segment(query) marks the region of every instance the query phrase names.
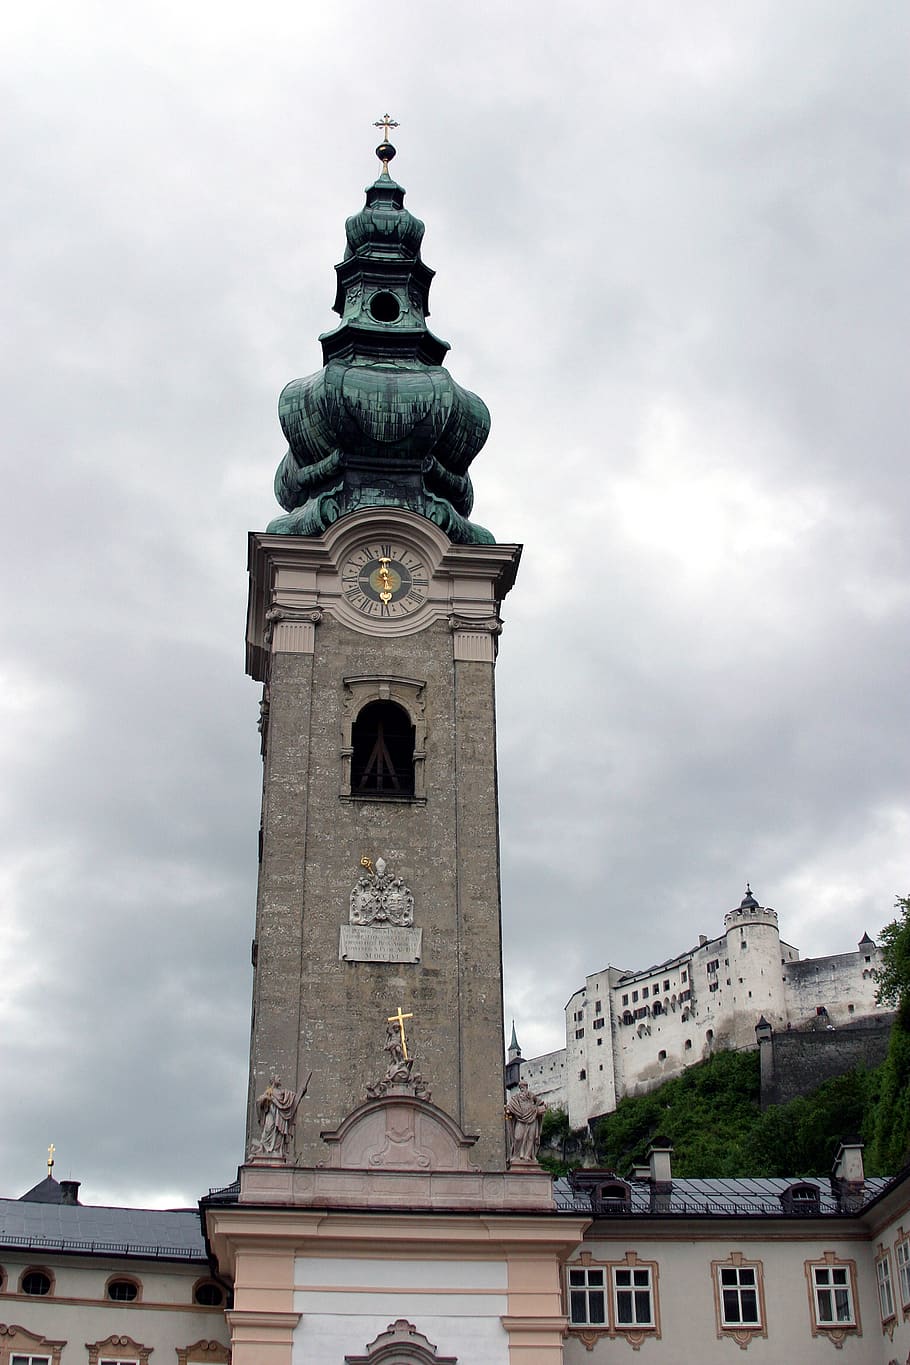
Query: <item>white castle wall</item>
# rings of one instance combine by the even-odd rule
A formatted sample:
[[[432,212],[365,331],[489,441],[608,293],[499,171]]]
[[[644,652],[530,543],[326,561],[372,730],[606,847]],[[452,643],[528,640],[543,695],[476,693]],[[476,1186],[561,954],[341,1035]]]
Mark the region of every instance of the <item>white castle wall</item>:
[[[755,1027],[761,1015],[777,1030],[810,1026],[833,1026],[881,1012],[875,1001],[874,967],[880,962],[880,950],[866,937],[856,952],[800,961],[798,949],[780,940],[776,911],[759,905],[749,892],[740,906],[726,914],[723,934],[710,940],[703,935],[697,947],[644,971],[626,972],[610,966],[586,978],[584,985],[570,997],[565,1010],[566,1048],[522,1063],[522,1077],[548,1104],[567,1107],[571,1127],[581,1127],[594,1117],[613,1111],[622,1096],[646,1092],[721,1048],[755,1048]]]

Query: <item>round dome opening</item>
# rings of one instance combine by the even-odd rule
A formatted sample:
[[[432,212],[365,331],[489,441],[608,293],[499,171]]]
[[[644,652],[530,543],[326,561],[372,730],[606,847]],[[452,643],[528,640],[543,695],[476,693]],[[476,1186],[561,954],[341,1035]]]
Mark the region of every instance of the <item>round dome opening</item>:
[[[389,292],[378,292],[372,296],[369,305],[369,310],[371,315],[376,321],[390,323],[397,320],[401,311],[399,303],[395,296]]]

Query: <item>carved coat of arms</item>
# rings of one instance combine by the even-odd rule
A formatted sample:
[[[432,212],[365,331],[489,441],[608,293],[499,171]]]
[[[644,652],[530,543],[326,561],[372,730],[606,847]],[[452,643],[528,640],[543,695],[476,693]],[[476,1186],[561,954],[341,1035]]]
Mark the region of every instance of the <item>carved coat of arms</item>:
[[[402,927],[411,927],[414,922],[414,897],[401,878],[388,874],[386,861],[380,857],[373,866],[368,859],[363,860],[365,870],[351,891],[349,921],[353,925],[387,924]]]

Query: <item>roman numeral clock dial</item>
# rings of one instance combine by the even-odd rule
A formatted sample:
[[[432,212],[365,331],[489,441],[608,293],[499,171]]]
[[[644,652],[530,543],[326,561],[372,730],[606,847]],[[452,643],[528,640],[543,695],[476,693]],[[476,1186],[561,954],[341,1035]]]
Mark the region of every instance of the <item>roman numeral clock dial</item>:
[[[427,599],[429,584],[428,570],[416,552],[401,543],[372,541],[351,553],[340,567],[342,592],[347,604],[364,617],[377,620],[402,618],[416,611]]]

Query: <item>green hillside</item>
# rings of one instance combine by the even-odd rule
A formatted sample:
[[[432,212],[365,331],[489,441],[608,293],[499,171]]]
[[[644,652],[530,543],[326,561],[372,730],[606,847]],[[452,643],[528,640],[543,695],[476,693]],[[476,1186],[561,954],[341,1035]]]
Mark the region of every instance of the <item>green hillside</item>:
[[[623,1098],[615,1112],[596,1122],[592,1144],[586,1132],[571,1133],[562,1110],[545,1115],[543,1163],[556,1174],[585,1163],[626,1172],[634,1162],[643,1161],[651,1138],[659,1134],[673,1141],[673,1171],[678,1177],[795,1176],[828,1176],[839,1139],[857,1134],[865,1141],[867,1174],[891,1174],[904,1165],[910,1152],[910,1035],[900,1018],[893,1028],[888,1059],[875,1069],[857,1068],[828,1081],[807,1096],[761,1111],[759,1104],[759,1060],[757,1052],[721,1052],[644,1096]]]

